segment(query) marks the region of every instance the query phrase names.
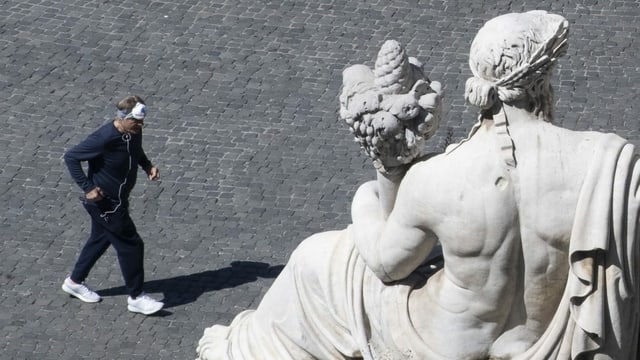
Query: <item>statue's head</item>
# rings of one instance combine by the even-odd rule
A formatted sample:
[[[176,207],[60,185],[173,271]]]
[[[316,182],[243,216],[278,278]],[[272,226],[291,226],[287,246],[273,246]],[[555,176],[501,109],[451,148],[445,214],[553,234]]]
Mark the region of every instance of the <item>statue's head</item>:
[[[568,21],[561,16],[537,10],[523,13],[513,13],[499,16],[487,22],[479,31],[471,45],[469,63],[474,76],[467,81],[465,93],[466,101],[485,110],[490,109],[498,102],[523,106],[529,111],[540,114],[548,121],[552,121],[552,90],[550,84],[551,73],[557,59],[566,52],[568,32]]]

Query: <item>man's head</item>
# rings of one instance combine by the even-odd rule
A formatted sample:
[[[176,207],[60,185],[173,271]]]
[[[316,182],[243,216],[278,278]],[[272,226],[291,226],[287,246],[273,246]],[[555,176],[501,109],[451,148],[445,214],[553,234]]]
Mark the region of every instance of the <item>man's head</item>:
[[[126,132],[135,134],[140,133],[144,123],[144,119],[146,115],[146,106],[144,100],[140,97],[136,95],[129,96],[119,101],[117,105],[117,114],[116,119],[119,123],[119,127]]]
[[[471,46],[469,64],[474,76],[467,81],[465,96],[468,102],[484,109],[490,109],[497,100],[509,104],[517,102],[524,105],[528,110],[537,113],[543,113],[544,118],[550,121],[552,117],[552,90],[550,84],[551,73],[557,58],[565,54],[568,34],[568,22],[561,16],[541,11],[532,11],[524,13],[513,13],[500,16],[489,21],[480,29]]]

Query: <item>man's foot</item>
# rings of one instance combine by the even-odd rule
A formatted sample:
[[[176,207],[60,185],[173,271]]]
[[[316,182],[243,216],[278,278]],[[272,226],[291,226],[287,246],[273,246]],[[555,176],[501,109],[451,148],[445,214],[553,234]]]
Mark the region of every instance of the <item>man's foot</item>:
[[[143,293],[135,298],[128,297],[128,310],[132,312],[139,313],[146,315],[150,315],[157,312],[163,308],[164,303],[156,300]]]
[[[88,303],[95,303],[100,301],[101,297],[87,286],[83,283],[79,284],[74,282],[69,278],[66,278],[62,285],[62,290],[70,295]]]

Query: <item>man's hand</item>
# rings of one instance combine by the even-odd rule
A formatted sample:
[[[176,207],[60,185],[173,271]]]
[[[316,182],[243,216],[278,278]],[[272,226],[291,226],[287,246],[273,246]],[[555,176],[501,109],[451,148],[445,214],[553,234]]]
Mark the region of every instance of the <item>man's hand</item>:
[[[151,166],[146,172],[149,180],[153,180],[152,181],[160,179],[159,178],[159,171],[155,166]]]
[[[87,200],[93,202],[97,202],[103,199],[104,198],[104,194],[101,189],[102,188],[96,187],[88,193],[87,192],[85,196]]]

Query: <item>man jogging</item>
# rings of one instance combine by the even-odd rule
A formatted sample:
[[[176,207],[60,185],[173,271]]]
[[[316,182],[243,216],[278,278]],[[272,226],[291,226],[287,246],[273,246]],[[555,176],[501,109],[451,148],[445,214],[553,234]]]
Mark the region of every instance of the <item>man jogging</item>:
[[[146,112],[144,100],[137,96],[128,96],[117,104],[117,115],[115,120],[102,126],[65,154],[64,159],[72,178],[85,193],[82,202],[91,219],[91,233],[78,258],[71,274],[62,284],[63,291],[85,302],[93,303],[101,300],[100,296],[84,283],[92,267],[112,244],[116,252],[128,294],[128,311],[149,315],[161,310],[164,304],[144,294],[143,290],[144,276],[143,260],[144,244],[129,214],[129,195],[136,182],[138,165],[145,171],[149,180],[158,180],[159,172],[147,157],[142,147],[142,129]],[[82,165],[84,161],[88,162],[88,171],[85,175]]]

